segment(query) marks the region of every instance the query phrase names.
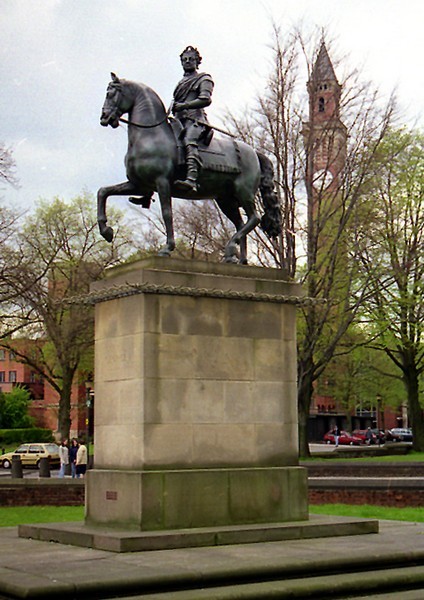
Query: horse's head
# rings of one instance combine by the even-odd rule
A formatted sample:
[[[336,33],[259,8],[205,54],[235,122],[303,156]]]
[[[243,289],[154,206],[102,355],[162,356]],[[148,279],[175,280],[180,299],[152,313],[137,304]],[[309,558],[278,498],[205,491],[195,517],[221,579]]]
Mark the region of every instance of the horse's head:
[[[119,126],[119,118],[131,108],[131,101],[130,96],[125,93],[124,88],[125,85],[124,80],[120,80],[114,73],[111,73],[112,79],[108,86],[105,100],[102,109],[100,123],[103,127],[109,125],[115,128]]]

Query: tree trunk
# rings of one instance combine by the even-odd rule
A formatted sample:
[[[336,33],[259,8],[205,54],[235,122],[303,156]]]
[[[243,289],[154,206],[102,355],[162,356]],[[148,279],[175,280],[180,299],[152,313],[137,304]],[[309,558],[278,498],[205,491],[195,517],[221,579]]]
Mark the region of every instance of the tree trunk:
[[[419,377],[414,364],[404,371],[403,377],[407,393],[409,411],[410,423],[413,433],[413,449],[420,452],[424,452],[424,424],[423,411],[419,401]]]
[[[69,439],[70,428],[71,424],[70,410],[71,406],[71,398],[73,377],[74,373],[67,370],[63,375],[62,382],[62,387],[60,395],[59,405],[58,426],[58,430],[62,439]]]
[[[313,391],[312,365],[308,368],[303,370],[303,375],[299,374],[298,385],[298,408],[299,430],[299,454],[300,458],[306,458],[310,456],[308,434],[308,425],[310,408]],[[302,366],[305,367],[304,363]]]

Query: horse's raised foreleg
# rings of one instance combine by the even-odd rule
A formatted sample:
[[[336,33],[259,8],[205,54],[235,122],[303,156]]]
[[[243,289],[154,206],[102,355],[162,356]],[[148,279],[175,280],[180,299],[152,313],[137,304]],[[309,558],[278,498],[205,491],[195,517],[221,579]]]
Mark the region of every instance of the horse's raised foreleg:
[[[104,187],[99,189],[97,195],[97,214],[99,229],[102,236],[109,242],[111,242],[113,238],[113,229],[107,225],[106,206],[106,201],[109,196],[129,195],[132,194],[137,193],[138,189],[135,185],[128,181],[111,186]]]
[[[170,182],[166,177],[161,177],[157,182],[157,189],[160,201],[163,220],[166,228],[166,245],[160,249],[158,254],[161,256],[170,256],[172,251],[175,249],[175,242],[173,224],[171,189]]]

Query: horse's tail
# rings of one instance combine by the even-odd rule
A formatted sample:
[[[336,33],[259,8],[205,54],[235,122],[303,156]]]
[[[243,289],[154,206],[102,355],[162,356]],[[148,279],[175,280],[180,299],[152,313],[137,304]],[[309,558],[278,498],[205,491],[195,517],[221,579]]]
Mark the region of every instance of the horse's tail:
[[[264,214],[261,219],[260,226],[267,236],[271,239],[276,238],[282,231],[282,218],[280,206],[275,189],[274,180],[274,170],[271,160],[262,153],[257,152],[261,170],[261,178],[259,187],[264,210]]]

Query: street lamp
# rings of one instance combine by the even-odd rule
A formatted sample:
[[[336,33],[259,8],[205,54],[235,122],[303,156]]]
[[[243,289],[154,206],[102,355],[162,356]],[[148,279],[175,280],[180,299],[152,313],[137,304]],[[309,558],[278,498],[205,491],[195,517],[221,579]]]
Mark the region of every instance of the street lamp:
[[[85,420],[87,444],[90,439],[90,415],[93,404],[94,398],[94,390],[92,387],[92,382],[85,382],[86,392],[86,418]]]
[[[379,446],[381,442],[380,434],[381,426],[381,407],[382,397],[379,393],[376,396],[377,407],[376,420],[378,440]]]

